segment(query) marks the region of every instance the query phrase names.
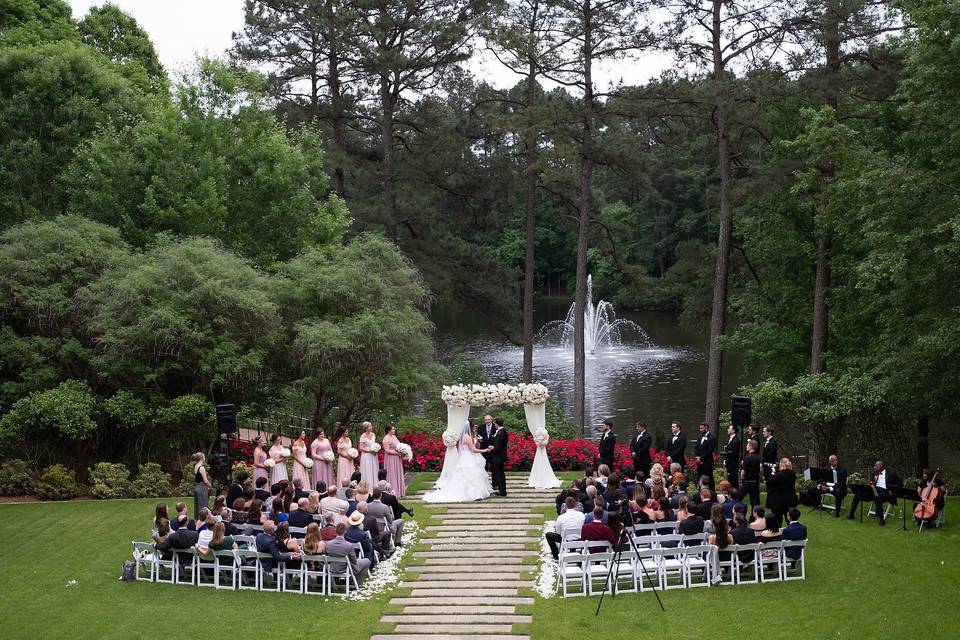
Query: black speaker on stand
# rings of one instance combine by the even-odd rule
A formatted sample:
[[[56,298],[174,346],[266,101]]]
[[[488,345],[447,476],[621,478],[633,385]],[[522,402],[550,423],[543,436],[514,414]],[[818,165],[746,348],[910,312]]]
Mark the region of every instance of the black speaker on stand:
[[[752,419],[752,399],[747,396],[736,395],[732,396],[731,407],[731,423],[737,431],[740,443],[740,458],[742,461],[745,451],[745,439],[743,436],[743,431],[750,423]]]
[[[234,404],[218,404],[216,407],[216,417],[218,434],[226,436],[225,468],[223,474],[226,479],[226,483],[229,488],[231,480],[231,473],[232,465],[230,457],[230,452],[231,436],[237,432],[236,413],[236,408]]]

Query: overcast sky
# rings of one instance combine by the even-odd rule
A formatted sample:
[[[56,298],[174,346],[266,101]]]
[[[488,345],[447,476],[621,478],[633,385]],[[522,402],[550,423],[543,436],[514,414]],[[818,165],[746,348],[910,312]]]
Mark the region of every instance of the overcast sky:
[[[243,28],[243,0],[112,0],[115,4],[134,17],[150,36],[167,71],[173,76],[190,65],[197,55],[219,56],[232,45],[231,34]],[[595,75],[595,83],[599,89],[604,89],[609,83],[622,81],[628,84],[641,84],[672,64],[667,55],[647,55],[642,59],[621,61],[601,67]],[[475,75],[498,87],[513,86],[519,78],[487,55],[478,54],[469,66]],[[82,18],[91,6],[102,5],[104,1],[69,0],[76,20]]]

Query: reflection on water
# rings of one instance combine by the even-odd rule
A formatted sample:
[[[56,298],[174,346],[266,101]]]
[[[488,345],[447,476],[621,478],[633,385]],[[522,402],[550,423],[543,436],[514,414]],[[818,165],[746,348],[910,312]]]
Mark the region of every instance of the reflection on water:
[[[674,315],[655,312],[619,312],[618,318],[638,324],[641,331],[623,331],[620,344],[609,344],[586,357],[586,415],[593,432],[601,419],[612,418],[618,434],[627,435],[636,421],[643,420],[653,429],[665,430],[673,419],[691,426],[702,420],[705,395],[706,366],[704,338],[680,327]],[[500,337],[476,315],[437,310],[434,314],[441,353],[460,350],[482,362],[492,381],[519,381],[522,368],[522,347],[511,345]],[[547,385],[568,414],[572,414],[573,368],[573,350],[546,333],[540,335],[534,350],[534,380]],[[567,319],[569,301],[540,302],[535,309],[535,323],[539,327]],[[742,381],[737,379],[741,363],[729,358],[722,392],[727,399]]]

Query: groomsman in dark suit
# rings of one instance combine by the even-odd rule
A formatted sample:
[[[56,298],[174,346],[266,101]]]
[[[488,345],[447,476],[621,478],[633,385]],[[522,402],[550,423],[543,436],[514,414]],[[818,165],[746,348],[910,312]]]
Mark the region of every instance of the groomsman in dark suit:
[[[746,446],[746,452],[741,464],[742,469],[741,488],[741,499],[745,499],[749,495],[751,508],[760,505],[760,492],[759,488],[761,472],[761,459],[757,452],[757,440],[752,439],[747,441]]]
[[[606,464],[612,471],[614,465],[616,437],[613,431],[613,424],[611,420],[606,419],[602,422],[603,432],[599,445],[599,458],[601,464]]]
[[[682,425],[678,422],[672,422],[671,427],[672,436],[668,439],[666,447],[667,458],[669,463],[679,463],[682,472],[685,468],[685,452],[687,445],[687,440],[682,431]]]
[[[508,435],[506,430],[503,426],[503,419],[498,417],[495,423],[496,427],[493,440],[491,455],[492,477],[492,484],[498,488],[498,492],[500,496],[507,496],[507,488],[505,476],[505,466],[507,457],[508,439]]]
[[[716,439],[710,430],[709,424],[702,422],[699,426],[699,436],[695,448],[695,453],[698,459],[699,464],[699,468],[698,472],[700,476],[707,476],[711,492],[715,493],[713,473],[714,467],[714,455],[716,448]]]
[[[724,445],[724,461],[727,473],[728,480],[733,488],[739,488],[740,452],[740,439],[735,426],[730,425],[727,430],[729,438],[728,442]]]
[[[763,475],[765,480],[768,480],[774,469],[778,463],[778,444],[773,435],[773,429],[769,426],[765,426],[762,431],[764,440],[762,450]]]
[[[643,478],[646,479],[649,475],[651,464],[651,460],[650,451],[652,443],[652,436],[648,433],[645,423],[641,422],[636,422],[636,433],[632,438],[630,444],[630,449],[635,470],[639,473],[643,473]]]

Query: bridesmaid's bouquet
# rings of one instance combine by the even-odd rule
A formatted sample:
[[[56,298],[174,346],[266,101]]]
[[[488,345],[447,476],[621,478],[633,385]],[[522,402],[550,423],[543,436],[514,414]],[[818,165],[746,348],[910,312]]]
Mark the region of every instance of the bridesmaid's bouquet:
[[[352,447],[350,447],[347,452],[348,457],[355,459],[359,457],[359,453],[357,449]]]
[[[276,462],[273,458],[269,458],[263,462],[266,467],[271,469],[275,467],[276,463]]]
[[[380,444],[375,442],[372,442],[367,445],[368,452],[374,453],[378,453],[381,449],[382,448]]]
[[[290,457],[292,451],[288,448],[284,447],[281,452],[281,455],[285,457]]]
[[[322,455],[322,457],[326,462],[331,463],[333,462],[335,458],[335,454],[331,451],[325,451]]]
[[[397,452],[407,459],[407,461],[413,461],[413,452],[411,446],[405,443],[399,443],[396,448]]]
[[[310,458],[306,458],[303,463],[303,466],[308,469],[312,469],[314,465],[314,461]]]

